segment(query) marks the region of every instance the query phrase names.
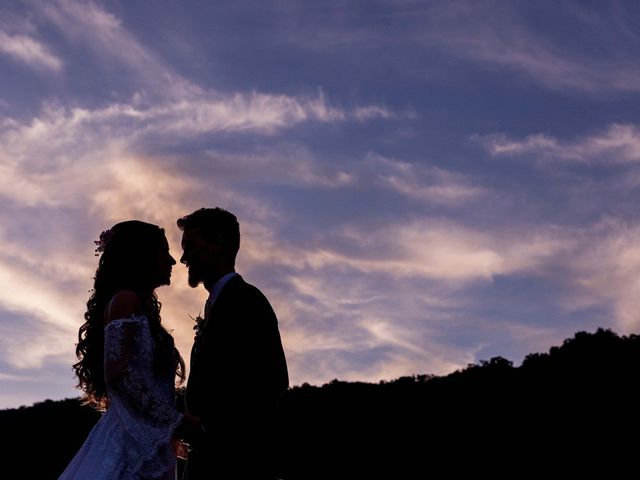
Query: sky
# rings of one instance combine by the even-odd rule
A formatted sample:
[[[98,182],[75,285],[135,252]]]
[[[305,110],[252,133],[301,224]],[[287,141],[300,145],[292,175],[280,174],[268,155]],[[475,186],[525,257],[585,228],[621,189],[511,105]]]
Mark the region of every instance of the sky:
[[[520,364],[528,353],[545,352],[577,332],[608,328],[625,335],[640,332],[640,61],[640,4],[632,1],[435,1],[389,0],[301,2],[289,1],[111,1],[0,1],[0,409],[80,395],[71,367],[97,260],[94,243],[101,231],[122,220],[139,219],[164,227],[175,258],[181,255],[176,219],[201,207],[222,206],[238,216],[243,239],[236,269],[265,293],[276,311],[293,385],[321,385],[332,380],[377,382],[415,374],[443,375],[498,355]],[[187,286],[185,267],[177,264],[170,286],[158,288],[163,320],[188,363],[194,317],[201,312],[207,293]]]

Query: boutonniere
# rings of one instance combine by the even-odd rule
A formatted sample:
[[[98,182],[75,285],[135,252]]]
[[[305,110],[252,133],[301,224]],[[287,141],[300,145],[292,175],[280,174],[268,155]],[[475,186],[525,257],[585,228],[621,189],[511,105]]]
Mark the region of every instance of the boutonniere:
[[[195,318],[190,315],[189,316],[193,321],[194,319],[195,324],[193,328],[195,332],[195,334],[196,340],[201,334],[203,329],[206,325],[206,319],[200,314],[198,314]]]

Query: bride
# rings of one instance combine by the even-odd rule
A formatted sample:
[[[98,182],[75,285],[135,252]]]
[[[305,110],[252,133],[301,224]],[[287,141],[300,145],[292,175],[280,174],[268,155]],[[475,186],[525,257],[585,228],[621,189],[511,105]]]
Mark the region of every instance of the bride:
[[[160,306],[155,291],[158,286],[169,285],[172,267],[176,262],[170,254],[164,230],[155,225],[134,220],[119,223],[101,234],[96,251],[101,256],[94,280],[94,287],[88,301],[84,324],[80,327],[76,352],[79,360],[74,366],[86,402],[105,412],[58,480],[93,480],[174,479],[176,466],[176,429],[197,428],[198,419],[178,412],[175,407],[175,380],[184,381],[184,362],[175,347],[173,338],[160,323]]]

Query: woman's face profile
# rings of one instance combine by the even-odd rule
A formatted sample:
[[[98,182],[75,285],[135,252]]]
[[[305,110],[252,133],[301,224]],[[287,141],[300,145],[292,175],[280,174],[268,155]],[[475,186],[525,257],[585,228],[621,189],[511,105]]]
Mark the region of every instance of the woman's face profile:
[[[176,264],[176,260],[171,256],[168,243],[164,236],[161,243],[158,245],[154,262],[154,270],[155,286],[169,285],[172,271],[172,267]]]

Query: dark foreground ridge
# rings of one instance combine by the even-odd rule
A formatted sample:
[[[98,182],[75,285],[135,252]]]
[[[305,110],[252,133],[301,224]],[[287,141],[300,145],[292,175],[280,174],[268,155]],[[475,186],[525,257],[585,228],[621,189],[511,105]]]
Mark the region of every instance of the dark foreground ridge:
[[[580,332],[546,354],[530,354],[517,369],[508,359],[496,357],[443,377],[419,375],[376,384],[334,381],[321,387],[302,385],[287,392],[281,408],[282,437],[272,439],[280,445],[282,473],[285,479],[333,478],[452,478],[460,474],[542,478],[560,473],[571,474],[607,472],[607,478],[617,478],[616,472],[636,464],[640,428],[640,335],[620,336],[609,330],[600,329],[594,333]],[[0,411],[3,466],[15,465],[23,478],[55,479],[82,443],[99,415],[74,399],[55,401],[48,400],[29,407]]]

